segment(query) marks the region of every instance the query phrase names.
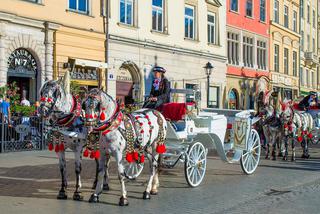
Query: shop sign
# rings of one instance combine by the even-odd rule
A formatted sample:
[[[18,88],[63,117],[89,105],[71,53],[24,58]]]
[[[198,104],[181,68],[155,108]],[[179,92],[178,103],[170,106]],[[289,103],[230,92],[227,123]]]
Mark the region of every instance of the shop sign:
[[[132,82],[132,77],[130,72],[128,71],[130,70],[124,69],[120,69],[117,74],[117,81]]]
[[[79,66],[75,66],[75,67],[71,72],[70,74],[72,79],[79,80],[98,80],[98,77],[96,68],[86,67]]]
[[[11,76],[16,76],[31,77],[35,77],[35,75],[37,71],[37,64],[35,59],[30,52],[25,49],[20,48],[22,49],[17,49],[13,52],[10,55],[7,63],[8,63],[9,72]]]

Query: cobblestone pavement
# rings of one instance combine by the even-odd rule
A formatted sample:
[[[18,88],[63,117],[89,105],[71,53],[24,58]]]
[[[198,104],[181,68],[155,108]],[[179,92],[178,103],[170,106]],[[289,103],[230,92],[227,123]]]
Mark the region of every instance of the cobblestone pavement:
[[[153,213],[261,213],[319,213],[320,183],[320,148],[311,148],[311,159],[307,160],[298,159],[295,163],[280,161],[262,160],[259,167],[254,175],[248,176],[243,174],[238,164],[226,164],[221,162],[218,157],[209,156],[207,174],[202,185],[197,188],[189,188],[185,181],[182,166],[172,170],[163,171],[160,177],[161,182],[159,195],[155,196],[149,201],[141,200],[147,176],[147,170],[144,170],[144,174],[135,181],[127,183],[130,207],[117,207],[120,194],[116,171],[113,162],[111,169],[111,191],[103,193],[100,199],[101,203],[92,205],[87,202],[92,191],[90,188],[92,184],[95,167],[94,161],[84,160],[82,173],[84,201],[80,202],[73,201],[72,198],[75,182],[72,153],[68,153],[68,173],[69,187],[68,191],[69,199],[65,201],[56,201],[56,195],[59,189],[60,181],[57,159],[54,153],[42,151],[0,154],[0,213],[43,213],[47,214],[52,213]]]

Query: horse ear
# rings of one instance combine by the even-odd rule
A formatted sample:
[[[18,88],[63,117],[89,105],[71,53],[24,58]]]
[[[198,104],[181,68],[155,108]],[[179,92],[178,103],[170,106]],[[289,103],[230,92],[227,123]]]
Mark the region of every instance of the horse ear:
[[[66,94],[70,94],[70,74],[68,70],[65,72],[65,74],[62,80],[63,82],[62,81],[63,85],[63,88]]]

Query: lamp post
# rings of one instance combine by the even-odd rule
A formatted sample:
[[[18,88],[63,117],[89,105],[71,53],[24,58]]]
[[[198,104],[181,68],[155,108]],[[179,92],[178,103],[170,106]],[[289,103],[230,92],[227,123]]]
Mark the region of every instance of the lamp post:
[[[209,98],[210,82],[210,76],[212,72],[213,67],[214,68],[212,64],[209,62],[208,61],[204,67],[203,67],[205,70],[207,77],[207,107],[209,107]]]

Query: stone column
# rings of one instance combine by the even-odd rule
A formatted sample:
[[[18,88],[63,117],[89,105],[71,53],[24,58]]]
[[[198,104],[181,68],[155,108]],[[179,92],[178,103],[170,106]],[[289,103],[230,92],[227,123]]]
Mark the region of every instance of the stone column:
[[[45,73],[44,77],[42,77],[43,82],[46,79],[50,80],[53,79],[53,67],[54,61],[53,57],[54,55],[53,51],[54,37],[54,33],[59,27],[60,26],[52,23],[46,22],[44,23],[45,29],[45,38],[44,42],[45,48],[45,66],[44,64]]]
[[[2,22],[0,22],[0,86],[4,86],[6,84],[7,80],[7,65],[6,63],[7,61],[5,53],[6,53],[6,41],[5,41],[7,36],[6,33],[5,27],[6,23]]]

